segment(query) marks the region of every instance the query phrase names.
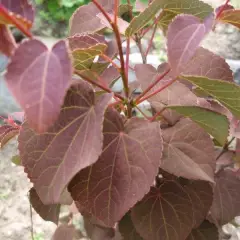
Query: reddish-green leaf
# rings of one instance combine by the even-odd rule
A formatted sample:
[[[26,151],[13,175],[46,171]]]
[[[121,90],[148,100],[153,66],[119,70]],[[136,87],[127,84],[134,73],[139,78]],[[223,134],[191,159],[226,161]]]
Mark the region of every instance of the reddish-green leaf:
[[[167,108],[174,110],[180,114],[186,117],[188,117],[195,122],[218,141],[222,146],[226,143],[228,135],[229,135],[229,122],[227,117],[217,112],[213,111],[209,109],[196,106],[171,106]]]
[[[131,213],[130,212],[126,214],[125,215],[121,220],[119,223],[119,230],[121,234],[122,235],[124,240],[143,240],[143,239],[137,232],[134,225],[133,224],[131,217]]]
[[[193,208],[190,197],[187,192],[178,182],[172,181],[166,181],[158,188],[152,187],[150,192],[144,197],[142,201],[137,204],[132,210],[132,219],[133,223],[136,228],[138,233],[145,239],[162,240],[160,239],[175,240],[184,239],[188,236],[191,231],[193,223]]]
[[[237,117],[240,117],[240,87],[236,84],[225,81],[216,80],[214,79],[210,79],[206,77],[194,76],[185,76],[184,74],[183,78],[188,81],[192,83],[203,90],[205,92],[216,99],[228,109]]]
[[[219,238],[218,230],[216,226],[213,224],[207,221],[205,221],[197,228],[192,230],[191,234],[190,234],[186,240],[218,240]]]
[[[56,120],[60,112],[60,108],[63,102],[66,91],[69,86],[72,76],[72,71],[71,62],[68,53],[68,49],[65,41],[60,41],[49,51],[44,44],[37,40],[29,40],[20,45],[12,58],[12,60],[8,67],[6,75],[6,80],[9,88],[25,112],[29,125],[37,131],[42,132],[46,131]]]
[[[198,105],[206,107],[210,106],[205,100],[197,97],[190,89],[180,82],[176,81],[176,82],[166,88],[157,94],[148,99],[148,100],[157,112],[161,111],[164,107],[173,105],[184,106],[186,105],[191,106],[198,106]],[[135,70],[137,79],[140,83],[143,90],[147,89],[149,85],[155,81],[162,73],[168,69],[168,64],[164,63],[158,67],[158,71],[152,66],[148,64],[139,64],[135,66]],[[180,115],[175,112],[168,109],[163,112],[163,116],[171,123],[173,124],[180,119]],[[173,77],[171,72],[165,77],[149,91],[149,94],[165,86],[170,82]]]
[[[89,3],[88,5],[81,6],[81,7],[77,9],[70,20],[70,35],[80,34],[85,33],[93,33],[98,31],[106,27],[99,19],[97,16],[100,12],[100,11],[93,3]],[[98,3],[102,6],[104,10],[108,12],[114,9],[114,1],[112,0],[99,0]]]
[[[211,218],[214,222],[215,223],[222,225],[226,224],[240,214],[240,194],[239,190],[240,186],[240,180],[236,173],[237,172],[235,172],[231,170],[225,170],[218,173],[215,178],[216,184],[214,193],[214,197],[212,206],[210,210]]]
[[[201,42],[209,30],[209,23],[201,22],[199,18],[191,15],[178,15],[169,26],[167,34],[168,59],[170,65],[175,74],[177,75],[182,72],[186,65],[191,59],[194,55]],[[214,19],[210,18],[210,20]],[[211,21],[210,24],[211,26]]]
[[[29,178],[34,184],[36,190],[43,203],[47,204],[54,203],[59,203],[61,196],[65,188],[74,175],[82,169],[94,163],[98,158],[102,150],[102,126],[104,113],[106,108],[112,97],[112,94],[104,94],[97,98],[94,95],[92,88],[85,82],[79,81],[69,89],[57,121],[46,133],[40,134],[36,134],[29,126],[28,122],[24,123],[20,132],[19,141],[19,147],[21,159]]]
[[[75,231],[76,231],[74,226],[72,225],[63,224],[59,226],[58,227],[55,232],[52,238],[52,240],[74,240],[75,238],[74,239]]]
[[[163,159],[161,167],[166,171],[175,175],[183,177],[188,179],[203,180],[207,181],[214,182],[215,160],[214,155],[215,157],[214,147],[213,143],[209,135],[200,127],[189,119],[182,119],[172,127],[163,130],[164,150],[163,155]]]
[[[8,142],[10,140],[15,137],[19,134],[19,128],[11,126],[12,125],[4,125],[0,127],[0,148],[3,148]]]
[[[232,24],[233,25],[239,28],[240,28],[240,9],[234,10],[233,8],[232,10],[228,10],[224,11],[218,19],[223,22],[226,23]]]
[[[104,145],[102,154],[97,162],[93,165],[81,171],[70,183],[69,189],[76,204],[80,211],[85,211],[91,214],[104,223],[107,227],[113,227],[115,223],[121,219],[128,210],[148,192],[158,171],[162,154],[162,138],[159,123],[151,123],[143,119],[132,118],[124,126],[122,118],[117,111],[109,110],[105,116],[105,119],[103,131],[104,135]]]
[[[7,56],[10,57],[14,52],[16,48],[16,44],[15,40],[10,31],[6,25],[0,24],[0,52],[1,52]]]
[[[35,211],[46,221],[50,221],[56,223],[54,224],[58,224],[60,209],[60,204],[54,204],[46,205],[42,202],[34,188],[31,188],[30,193],[29,191],[30,202]]]

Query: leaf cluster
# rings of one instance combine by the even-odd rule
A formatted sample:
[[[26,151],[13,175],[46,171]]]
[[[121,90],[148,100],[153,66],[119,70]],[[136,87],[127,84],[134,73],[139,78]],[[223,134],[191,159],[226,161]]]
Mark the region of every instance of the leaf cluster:
[[[239,202],[240,198],[239,151],[240,87],[234,83],[232,71],[224,59],[200,46],[201,42],[217,24],[226,23],[240,27],[239,10],[232,7],[228,1],[214,11],[211,6],[199,0],[154,0],[147,4],[138,1],[133,5],[120,3],[116,0],[95,0],[77,9],[70,19],[70,34],[67,39],[59,41],[50,49],[33,37],[30,31],[34,17],[34,10],[27,0],[17,0],[13,1],[1,0],[0,5],[0,51],[11,59],[4,77],[9,89],[24,111],[9,117],[0,128],[0,137],[1,147],[7,144],[8,140],[17,135],[20,156],[15,156],[13,161],[22,166],[33,185],[29,193],[30,201],[33,207],[43,219],[58,224],[61,205],[74,205],[84,217],[88,237],[92,239],[157,240],[161,239],[178,240],[218,239],[218,229],[240,214]],[[160,30],[166,37],[167,53],[168,59],[156,68],[147,63],[147,57],[152,45],[155,33]],[[60,225],[54,234],[53,239],[72,239],[77,235],[71,219],[68,223]],[[136,42],[142,57],[142,64],[131,65],[130,45],[132,41]],[[13,25],[20,29],[29,39],[17,45],[8,26]],[[144,49],[141,42],[147,33],[151,33],[148,49]],[[112,88],[117,80],[122,81],[122,91],[116,93]],[[102,32],[107,28],[112,32],[115,39],[108,40]],[[136,81],[130,82],[130,72],[135,74]],[[140,95],[135,92],[136,88],[142,89]],[[70,218],[77,212],[72,211]],[[123,51],[123,42],[127,49]]]

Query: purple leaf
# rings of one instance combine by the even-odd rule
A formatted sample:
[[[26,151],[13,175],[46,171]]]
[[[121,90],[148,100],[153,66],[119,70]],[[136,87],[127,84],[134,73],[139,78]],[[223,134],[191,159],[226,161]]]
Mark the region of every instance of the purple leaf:
[[[0,52],[1,52],[7,56],[10,57],[14,52],[17,46],[14,38],[10,31],[6,25],[0,24]]]
[[[54,203],[59,203],[62,195],[67,185],[74,175],[82,169],[96,162],[102,150],[102,140],[103,142],[102,128],[103,118],[105,110],[112,97],[112,94],[105,94],[95,99],[93,90],[87,82],[79,81],[70,88],[67,94],[58,119],[56,123],[46,133],[40,134],[36,134],[29,126],[28,122],[24,123],[20,132],[19,141],[19,147],[22,163],[28,176],[33,183],[36,190],[43,203],[47,204]]]
[[[205,220],[198,228],[192,230],[191,234],[190,234],[186,240],[218,240],[219,238],[218,230],[216,226],[213,224]]]
[[[122,118],[117,111],[110,110],[106,113],[103,131],[104,135],[104,144],[102,154],[97,162],[93,165],[83,170],[76,175],[69,185],[69,190],[79,210],[87,212],[105,224],[105,226],[112,227],[123,217],[128,210],[148,192],[158,171],[161,160],[162,150],[162,138],[159,123],[151,123],[143,119],[134,118],[129,120],[124,126]]]
[[[208,31],[209,31],[205,25],[205,23],[201,23],[200,19],[194,16],[190,15],[178,15],[169,26],[167,34],[168,59],[170,65],[174,73],[177,75],[180,73],[185,66],[191,59],[194,55],[201,42],[205,36]]]
[[[164,149],[163,154],[163,159],[162,163],[161,168],[168,172],[173,174],[179,176],[189,179],[199,180],[203,180],[211,182],[214,182],[215,161],[215,157],[214,146],[212,141],[209,135],[199,126],[188,119],[182,119],[172,127],[163,130]]]
[[[77,9],[70,20],[70,35],[72,36],[76,34],[89,33],[94,33],[106,27],[99,19],[97,16],[100,12],[100,11],[93,3],[89,3],[88,5],[81,6],[81,7]],[[114,6],[114,1],[112,0],[98,0],[98,2],[103,8],[106,12],[109,12],[113,10]]]
[[[12,58],[12,60],[8,67],[6,75],[6,80],[9,88],[17,100],[24,111],[29,124],[35,130],[41,133],[47,130],[57,119],[60,112],[60,108],[63,102],[66,91],[70,83],[72,75],[72,71],[71,62],[68,53],[68,49],[65,41],[60,41],[49,51],[44,44],[37,40],[29,40],[20,45]]]
[[[74,239],[75,232],[76,230],[74,226],[72,225],[63,224],[63,225],[58,226],[58,227],[55,232],[52,238],[52,240],[74,240],[75,238]]]
[[[60,204],[54,204],[46,205],[43,203],[42,202],[34,188],[31,188],[30,193],[29,191],[30,202],[35,211],[46,221],[50,221],[56,224],[56,225],[58,224],[60,209]]]
[[[216,184],[214,193],[214,197],[212,206],[210,210],[211,218],[214,222],[214,223],[222,225],[226,224],[232,220],[234,219],[234,217],[239,215],[240,213],[240,204],[239,206],[240,198],[240,192],[238,191],[240,187],[240,180],[236,173],[237,172],[235,172],[231,170],[223,170],[218,173],[215,178]]]

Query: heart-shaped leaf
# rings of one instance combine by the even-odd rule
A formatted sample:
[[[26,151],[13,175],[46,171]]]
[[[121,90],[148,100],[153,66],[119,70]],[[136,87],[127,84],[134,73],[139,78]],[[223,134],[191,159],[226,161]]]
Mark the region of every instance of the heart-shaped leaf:
[[[232,114],[236,116],[236,117],[240,117],[240,87],[236,84],[224,81],[212,79],[206,78],[208,77],[188,76],[183,76],[181,77],[190,82],[198,87],[208,94],[216,99],[232,112]]]
[[[97,16],[100,12],[100,10],[92,3],[87,4],[89,5],[85,5],[78,8],[72,16],[70,20],[70,35],[72,36],[76,34],[89,33],[94,33],[106,27],[99,19]],[[114,6],[114,1],[112,0],[98,0],[98,2],[106,12],[109,12],[113,10]]]
[[[121,219],[128,210],[148,192],[157,174],[161,159],[162,151],[162,138],[159,123],[151,123],[143,119],[134,118],[130,120],[124,125],[121,115],[116,111],[108,110],[105,116],[105,121],[103,130],[104,136],[104,144],[102,154],[97,162],[93,165],[79,172],[70,183],[69,190],[79,210],[89,213],[109,227],[113,227],[117,221]]]
[[[34,188],[31,188],[29,195],[30,202],[35,211],[41,216],[41,218],[45,220],[45,221],[49,221],[53,222],[57,225],[58,224],[60,209],[60,204],[53,204],[47,205],[43,204],[36,191]]]
[[[228,169],[229,170],[224,170],[218,173],[215,178],[216,184],[214,193],[214,197],[212,206],[210,209],[210,216],[211,220],[218,225],[222,225],[226,224],[232,220],[237,216],[240,214],[240,207],[239,203],[240,201],[240,193],[238,190],[240,186],[240,180],[236,172],[233,171]]]
[[[209,109],[196,106],[171,106],[167,109],[171,109],[186,117],[188,117],[195,122],[218,141],[222,146],[226,143],[228,135],[229,135],[229,122],[227,117],[223,115],[213,111]]]
[[[68,53],[68,49],[65,41],[60,41],[49,51],[44,44],[37,40],[29,40],[20,45],[13,56],[9,65],[8,64],[7,72],[5,76],[8,87],[15,97],[24,111],[29,124],[33,128],[40,133],[45,131],[55,122],[59,115],[61,106],[63,102],[66,91],[69,86],[72,76],[72,72],[71,61]]]
[[[200,127],[189,119],[182,119],[172,127],[163,130],[163,134],[164,146],[163,156],[161,168],[168,172],[173,174],[179,176],[189,179],[199,180],[203,180],[211,182],[214,182],[215,160],[215,155],[214,146],[212,141],[209,135]]]
[[[63,224],[63,225],[58,226],[52,238],[52,240],[74,240],[75,238],[74,239],[75,232],[76,230],[74,226],[72,225]]]
[[[214,21],[212,17],[206,20],[208,22],[203,22],[198,18],[194,16],[190,15],[178,15],[169,26],[167,34],[168,61],[173,72],[177,75],[182,72],[186,65],[191,59],[194,55],[200,44],[203,39],[208,32],[212,22]]]
[[[74,175],[82,169],[96,162],[102,150],[102,126],[104,113],[106,108],[112,97],[112,94],[105,94],[95,99],[93,90],[87,83],[79,81],[70,88],[67,94],[58,119],[56,123],[46,133],[40,134],[36,134],[29,126],[28,122],[24,123],[20,132],[19,141],[19,146],[20,154],[25,171],[32,182],[41,200],[44,204],[59,203],[65,188]]]

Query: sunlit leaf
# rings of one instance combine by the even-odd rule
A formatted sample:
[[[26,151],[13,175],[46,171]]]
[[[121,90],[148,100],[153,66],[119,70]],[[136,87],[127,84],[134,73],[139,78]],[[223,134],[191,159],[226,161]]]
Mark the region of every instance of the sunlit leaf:
[[[167,34],[167,48],[168,58],[169,64],[173,72],[177,75],[182,72],[186,65],[191,59],[194,55],[204,37],[209,30],[208,27],[208,23],[203,22],[198,18],[194,16],[190,15],[178,15],[169,26]],[[210,20],[213,21],[212,17]]]
[[[103,116],[106,108],[112,97],[112,94],[104,94],[97,98],[95,98],[92,88],[85,82],[79,81],[70,88],[67,94],[58,119],[56,123],[45,133],[41,134],[36,134],[29,126],[28,122],[24,123],[20,132],[19,141],[19,146],[20,154],[25,171],[32,182],[39,196],[44,204],[58,203],[64,190],[69,182],[77,172],[95,162],[101,153],[102,149],[102,130]]]
[[[218,240],[219,238],[218,230],[216,226],[217,225],[215,225],[211,223],[206,220],[197,228],[192,230],[191,234],[190,234],[186,240]]]
[[[28,0],[1,0],[0,3],[0,24],[9,25],[14,25],[18,28],[25,34],[29,36],[31,35],[28,31],[32,26],[34,18],[34,11],[32,6],[29,2]]]
[[[60,204],[54,204],[46,205],[42,202],[34,188],[31,188],[30,192],[29,193],[30,202],[35,211],[46,221],[50,221],[56,223],[54,224],[58,224],[59,215],[60,211]]]
[[[132,20],[127,30],[126,31],[126,36],[130,36],[135,33],[141,29],[158,13],[161,8],[165,11],[171,12],[172,17],[176,16],[178,14],[183,14],[181,13],[189,14],[193,15],[202,19],[203,19],[210,15],[211,12],[213,12],[213,8],[209,5],[198,0],[192,0],[188,1],[182,0],[155,0],[141,13],[136,17]]]
[[[240,87],[236,84],[224,81],[206,78],[207,77],[189,76],[182,76],[184,79],[192,83],[216,99],[228,109],[237,117],[240,117]]]
[[[10,31],[6,25],[0,24],[0,52],[1,52],[7,56],[10,57],[14,52],[16,48],[16,43],[14,38]]]
[[[78,8],[72,16],[70,20],[70,35],[72,36],[76,34],[87,33],[93,33],[98,31],[106,27],[99,19],[97,16],[100,12],[100,10],[91,2],[87,5],[85,5]],[[114,1],[112,0],[98,0],[98,2],[103,8],[106,12],[112,11],[114,7]]]
[[[97,162],[93,165],[79,172],[70,183],[69,190],[79,210],[89,213],[109,227],[113,227],[115,223],[121,219],[129,209],[147,193],[153,183],[154,179],[157,174],[161,160],[162,150],[162,138],[159,123],[151,123],[146,120],[137,118],[131,119],[124,125],[121,117],[117,111],[110,110],[106,113],[103,131],[104,135],[104,144],[102,154]]]
[[[211,218],[215,224],[216,223],[222,225],[226,224],[232,220],[237,216],[240,214],[240,192],[238,191],[240,186],[240,180],[236,173],[237,172],[235,172],[231,170],[223,170],[217,174],[215,178],[216,184],[214,193],[214,197],[212,206],[210,210]]]
[[[228,135],[229,135],[229,122],[226,116],[223,115],[205,108],[200,107],[196,106],[171,106],[167,108],[169,108],[173,110],[186,117],[188,117],[195,122],[218,141],[222,146],[226,143]]]
[[[197,186],[194,182],[185,186],[176,179],[168,180],[162,179],[159,187],[152,187],[150,192],[132,209],[131,214],[133,223],[136,228],[138,233],[145,239],[168,239],[174,240],[185,239],[190,233],[198,218],[197,214],[199,214],[203,217],[201,210],[203,210],[205,216],[208,211],[208,207],[204,206],[206,199],[210,198],[210,205],[211,203],[211,188],[205,188],[204,186],[207,182],[197,182]],[[198,212],[195,212],[195,207],[198,207]],[[195,196],[193,198],[193,193],[188,191],[193,191]],[[199,189],[199,185],[203,184]]]
[[[226,23],[232,24],[233,25],[238,28],[240,28],[240,9],[235,10],[233,9],[231,10],[224,11],[218,19],[223,22]]]
[[[60,41],[49,51],[44,44],[37,40],[29,40],[20,45],[12,58],[7,70],[5,77],[9,88],[24,111],[29,124],[34,129],[39,132],[44,132],[55,122],[60,112],[60,108],[63,102],[66,91],[70,83],[72,76],[72,68],[67,46],[65,41]]]
[[[200,127],[195,123],[188,119],[182,119],[172,127],[163,130],[163,134],[164,146],[163,156],[161,168],[164,170],[177,176],[180,176],[189,179],[199,180],[203,180],[211,182],[214,182],[215,161],[215,157],[214,146],[212,141],[209,135]]]

